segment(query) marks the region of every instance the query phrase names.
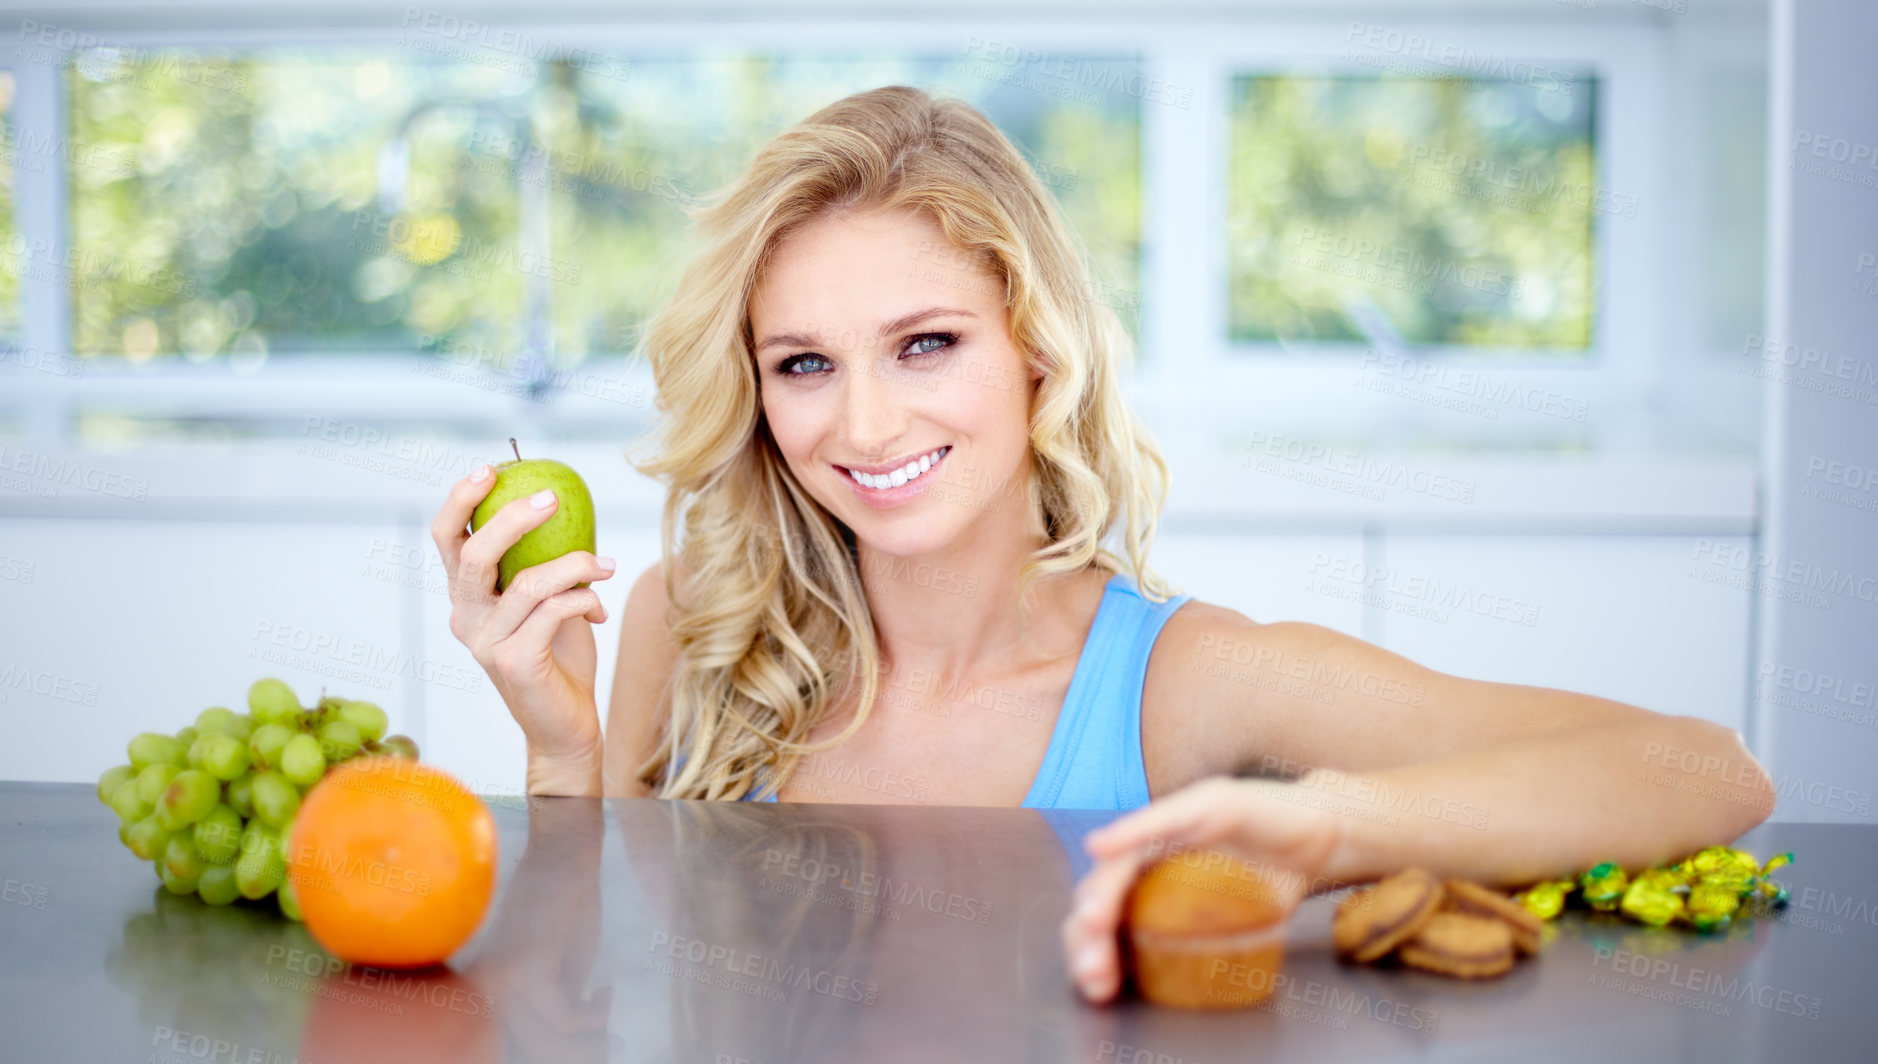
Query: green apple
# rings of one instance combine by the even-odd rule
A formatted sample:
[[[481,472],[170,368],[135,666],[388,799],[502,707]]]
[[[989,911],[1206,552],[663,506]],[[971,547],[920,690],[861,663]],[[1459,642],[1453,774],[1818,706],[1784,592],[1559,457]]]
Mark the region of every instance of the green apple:
[[[494,465],[495,482],[488,495],[474,508],[470,524],[472,533],[481,528],[503,505],[546,489],[554,492],[559,505],[554,513],[543,525],[524,534],[500,559],[496,587],[498,592],[505,590],[517,572],[579,550],[594,551],[596,546],[593,504],[589,489],[575,470],[560,462],[547,459],[522,460],[513,438],[509,439],[517,459]],[[575,586],[588,587],[587,581]]]

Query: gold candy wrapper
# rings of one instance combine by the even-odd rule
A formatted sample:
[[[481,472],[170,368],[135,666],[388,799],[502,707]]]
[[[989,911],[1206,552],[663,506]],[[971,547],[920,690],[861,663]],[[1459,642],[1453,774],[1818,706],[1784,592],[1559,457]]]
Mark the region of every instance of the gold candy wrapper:
[[[1639,870],[1633,875],[1614,862],[1603,862],[1569,880],[1549,880],[1535,884],[1515,896],[1515,900],[1541,920],[1557,918],[1575,889],[1583,906],[1596,911],[1615,912],[1643,924],[1659,927],[1682,923],[1704,932],[1723,930],[1736,917],[1784,905],[1790,896],[1786,887],[1770,879],[1771,872],[1794,862],[1792,853],[1777,854],[1762,865],[1747,851],[1712,845],[1671,865]]]

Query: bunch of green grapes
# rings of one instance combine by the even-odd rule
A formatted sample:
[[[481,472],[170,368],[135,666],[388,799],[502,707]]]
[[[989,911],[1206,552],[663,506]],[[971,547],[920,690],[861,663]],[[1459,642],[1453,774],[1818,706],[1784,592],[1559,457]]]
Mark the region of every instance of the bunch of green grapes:
[[[303,796],[332,766],[361,756],[388,755],[417,759],[417,744],[405,735],[384,736],[389,719],[374,703],[322,695],[315,707],[303,708],[289,685],[268,677],[249,688],[247,715],[212,706],[174,735],[144,731],[126,745],[130,764],[111,767],[100,776],[97,795],[120,819],[119,839],[140,859],[152,861],[165,888],[176,895],[196,894],[209,905],[228,905],[240,897],[258,901],[273,892],[284,915],[300,920],[299,905],[286,875],[286,840]]]

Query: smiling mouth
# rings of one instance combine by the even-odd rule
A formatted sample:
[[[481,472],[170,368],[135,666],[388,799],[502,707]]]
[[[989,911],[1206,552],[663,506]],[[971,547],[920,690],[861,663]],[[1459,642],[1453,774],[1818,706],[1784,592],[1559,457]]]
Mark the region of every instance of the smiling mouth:
[[[852,480],[866,488],[883,491],[898,487],[917,479],[928,471],[948,454],[952,445],[945,445],[887,474],[876,475],[840,467]]]

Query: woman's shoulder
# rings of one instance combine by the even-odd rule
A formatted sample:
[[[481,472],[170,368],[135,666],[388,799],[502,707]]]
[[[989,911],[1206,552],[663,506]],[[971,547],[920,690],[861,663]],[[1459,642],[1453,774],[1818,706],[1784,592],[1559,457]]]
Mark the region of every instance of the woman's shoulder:
[[[1141,727],[1151,785],[1157,794],[1205,776],[1237,772],[1248,750],[1258,748],[1266,727],[1278,725],[1272,707],[1294,686],[1290,674],[1308,665],[1326,637],[1337,638],[1339,633],[1309,623],[1290,621],[1262,623],[1233,608],[1190,597],[1168,616],[1154,643],[1143,682]]]

